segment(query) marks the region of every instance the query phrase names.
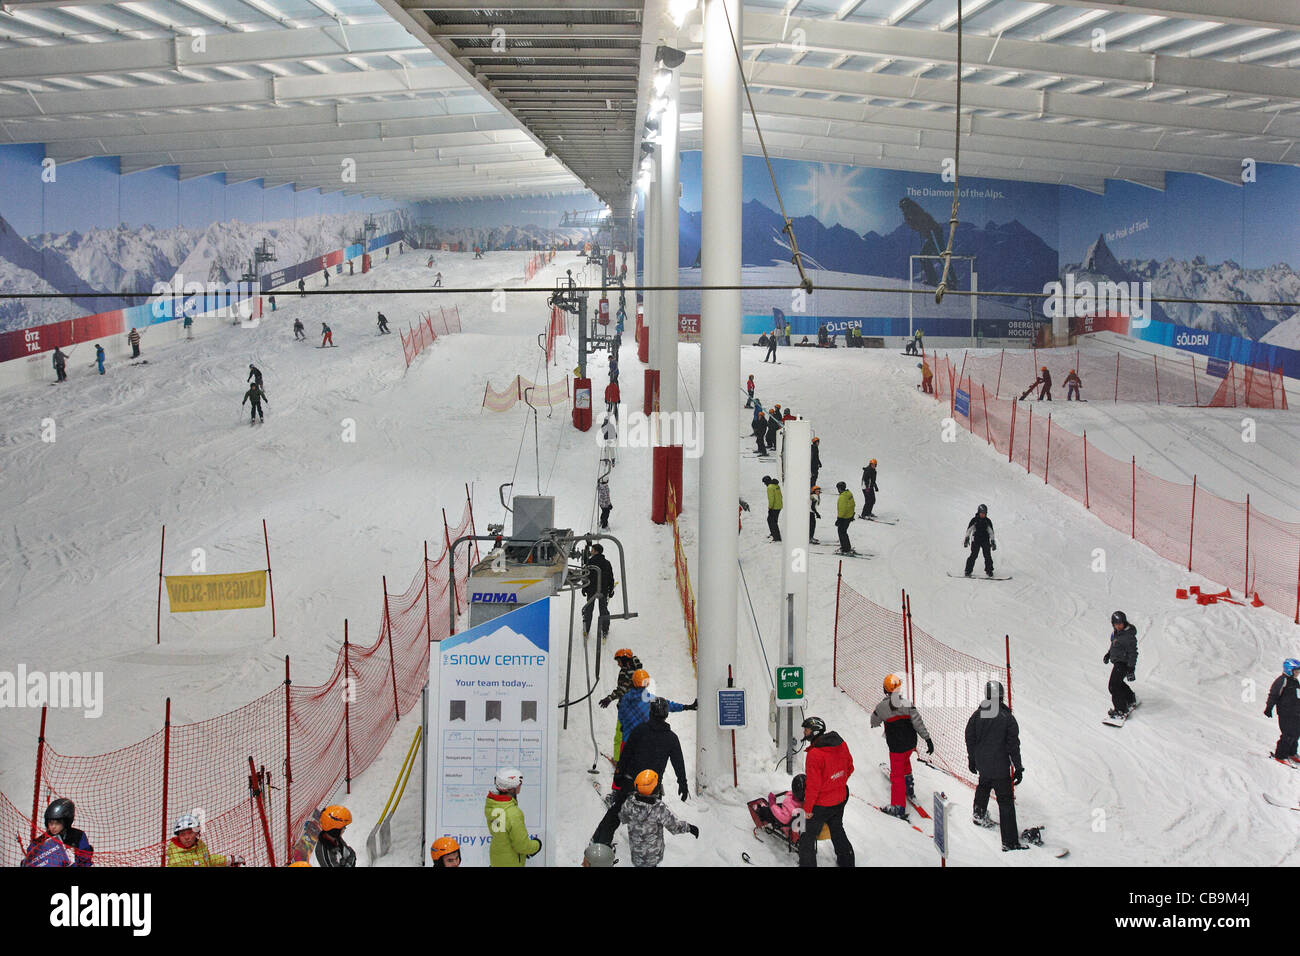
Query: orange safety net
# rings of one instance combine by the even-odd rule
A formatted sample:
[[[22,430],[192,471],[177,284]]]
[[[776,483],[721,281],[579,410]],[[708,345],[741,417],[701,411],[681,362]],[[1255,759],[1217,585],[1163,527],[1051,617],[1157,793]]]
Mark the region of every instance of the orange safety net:
[[[666,516],[672,528],[674,547],[674,566],[677,588],[681,604],[693,669],[698,673],[698,635],[694,596],[689,574],[689,570],[677,520],[679,511],[673,486],[670,482],[667,487]]]

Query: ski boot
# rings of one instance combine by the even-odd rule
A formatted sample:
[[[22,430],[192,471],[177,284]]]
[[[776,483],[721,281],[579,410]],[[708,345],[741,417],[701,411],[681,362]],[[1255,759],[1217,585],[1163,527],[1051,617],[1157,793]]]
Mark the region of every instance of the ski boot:
[[[1021,834],[1020,839],[1025,843],[1034,845],[1040,847],[1044,845],[1042,834],[1043,827],[1037,826],[1025,829]]]
[[[1027,845],[1017,842],[1016,844],[1010,845],[1003,845],[1002,850],[1004,852],[1030,849]]]
[[[972,572],[968,570],[964,572],[964,577],[968,578],[972,577]]]
[[[819,540],[815,538],[810,538],[809,540],[810,544],[815,544],[813,545],[821,544]]]
[[[1120,711],[1113,707],[1108,710],[1107,714],[1109,718],[1114,719],[1120,717]]]
[[[905,778],[906,796],[909,801],[915,801],[916,797],[914,786],[914,778],[912,774],[907,774]]]
[[[892,805],[881,809],[885,814],[893,816],[905,821],[908,820],[908,816],[904,807]]]
[[[983,812],[973,813],[972,823],[980,827],[987,829],[994,829],[997,825],[989,816],[986,811]]]

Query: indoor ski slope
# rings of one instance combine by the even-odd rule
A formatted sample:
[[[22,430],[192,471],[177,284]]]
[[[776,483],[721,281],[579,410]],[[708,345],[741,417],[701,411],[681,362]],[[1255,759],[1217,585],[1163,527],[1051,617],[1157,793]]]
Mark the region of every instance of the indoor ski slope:
[[[557,524],[583,532],[593,526],[597,439],[572,429],[566,407],[538,415],[536,454],[529,410],[480,411],[484,380],[543,379],[537,337],[547,321],[543,297],[509,296],[507,313],[492,313],[488,298],[447,294],[436,301],[459,305],[465,333],[442,338],[404,372],[399,336],[375,336],[375,312],[382,309],[396,331],[433,296],[279,297],[280,309],[254,330],[226,326],[188,342],[145,351],[145,367],[113,363],[102,379],[74,354],[68,386],[8,389],[0,443],[6,510],[0,602],[8,660],[43,669],[104,671],[107,704],[100,720],[52,710],[47,736],[60,753],[106,752],[157,730],[168,694],[178,723],[230,711],[280,682],[283,655],[292,654],[296,682],[325,681],[349,617],[356,641],[371,640],[379,623],[380,575],[404,588],[427,540],[437,554],[443,506],[454,523],[471,482],[479,531],[503,517],[496,486],[513,478],[518,492],[557,495]],[[1263,696],[1284,657],[1297,654],[1297,627],[1270,609],[1188,605],[1173,590],[1200,581],[1131,541],[962,431],[952,444],[940,440],[944,408],[917,391],[915,361],[890,351],[781,349],[781,365],[762,364],[763,349],[744,348],[741,374],[756,373],[759,396],[808,416],[822,441],[823,515],[831,516],[837,479],[855,491],[867,458],[880,460],[878,513],[900,518],[898,526],[853,524],[853,543],[880,556],[844,563],[845,582],[887,608],[908,588],[917,624],[954,647],[996,661],[1009,632],[1026,776],[1017,794],[1020,825],[1047,824],[1050,841],[1072,849],[1064,862],[1037,851],[1002,855],[996,835],[969,826],[969,789],[935,771],[917,770],[918,791],[945,789],[958,805],[952,865],[1295,864],[1298,846],[1291,812],[1264,804],[1261,791],[1295,797],[1300,776],[1265,759],[1277,726],[1262,716]],[[1258,507],[1289,519],[1300,449],[1288,416],[1261,412],[1258,444],[1240,445],[1240,412],[1091,405],[1060,412],[1065,426],[1087,425],[1091,442],[1171,478],[1194,472],[1217,494],[1251,493]],[[627,548],[633,621],[613,623],[610,646],[631,645],[666,696],[686,702],[696,696],[671,566],[671,530],[648,522],[649,451],[621,449],[613,476],[611,530]],[[936,852],[925,837],[868,806],[887,800],[884,742],[863,711],[830,685],[836,559],[815,554],[811,572],[808,691],[813,711],[848,740],[857,765],[846,823],[861,865],[936,865]],[[752,726],[738,734],[740,788],[669,806],[701,827],[700,840],[668,836],[667,865],[791,864],[792,854],[752,836],[745,800],[789,787],[762,720],[769,683],[742,596],[737,681],[751,691]],[[167,523],[167,572],[185,572],[193,548],[205,547],[210,571],[261,567],[260,518],[269,525],[279,637],[262,611],[164,616],[162,646],[153,644],[159,529]],[[583,705],[561,739],[559,859],[576,863],[603,810],[587,772],[595,764],[607,786],[608,763],[594,754]],[[743,568],[768,657],[775,658],[779,549],[765,540],[762,476],[777,464],[743,458],[741,494],[754,505],[741,534]],[[1122,607],[1139,629],[1138,712],[1128,727],[1108,729],[1105,654],[1110,611]],[[404,719],[382,755],[342,799],[355,813],[351,837],[359,852],[405,755],[415,723]],[[30,792],[37,712],[0,711],[0,787],[21,807]],[[959,581],[964,527],[980,501],[988,504],[1008,582]],[[527,254],[493,253],[485,259],[439,254],[446,285],[519,285]],[[331,285],[342,290],[429,285],[432,276],[418,252]],[[393,823],[394,850],[384,865],[416,865],[421,859],[418,769]],[[266,374],[267,424],[250,428],[239,405],[250,360]],[[698,462],[686,459],[683,530],[694,569]],[[624,402],[639,407],[641,371],[629,333],[621,358]],[[683,410],[698,398],[698,345],[680,348]],[[694,721],[682,714],[671,719],[693,770]],[[608,752],[615,713],[594,709],[596,743]],[[564,252],[532,284],[549,285],[579,260]],[[561,339],[557,377],[576,364],[573,344]],[[603,355],[589,363],[597,399],[607,380]],[[322,315],[340,348],[315,350]],[[734,435],[749,431],[738,382]],[[40,442],[41,419],[55,418],[58,441]],[[302,315],[310,341],[294,344],[289,327]],[[1107,551],[1107,573],[1090,571],[1094,547]],[[802,497],[791,483],[786,502],[802,520]],[[604,660],[600,696],[612,685],[613,661]],[[356,422],[356,443],[342,442],[344,418]],[[819,526],[823,542],[835,534],[829,516]],[[1247,680],[1259,699],[1242,702]]]

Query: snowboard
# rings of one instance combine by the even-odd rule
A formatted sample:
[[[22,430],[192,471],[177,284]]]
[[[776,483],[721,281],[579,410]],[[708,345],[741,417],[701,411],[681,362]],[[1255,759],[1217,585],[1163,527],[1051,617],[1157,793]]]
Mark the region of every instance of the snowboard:
[[[951,572],[947,572],[949,577],[958,578],[967,578],[974,579],[978,578],[986,580],[1003,581],[1012,579],[1011,575],[996,575],[991,576],[983,575],[977,575],[973,573],[969,576],[962,574],[955,574]]]
[[[1262,795],[1265,801],[1272,805],[1297,811],[1300,811],[1300,806],[1285,802],[1274,796],[1264,792]]]
[[[1127,715],[1112,718],[1108,716],[1102,719],[1104,725],[1115,727],[1122,727],[1133,713],[1140,705],[1140,700],[1135,702]]]
[[[896,525],[900,520],[896,518],[892,519],[871,515],[872,516],[860,517],[860,520],[865,520],[890,525]]]
[[[141,361],[131,362],[127,364],[134,366],[149,364],[149,360],[142,360]]]
[[[290,862],[306,861],[310,862],[317,844],[320,832],[320,809],[318,808],[304,821],[303,830],[291,851]]]
[[[908,802],[915,811],[923,818],[930,819],[931,815],[918,803],[914,797],[908,797]],[[892,786],[892,778],[889,766],[881,761],[878,765],[885,778],[890,781]]]
[[[1041,832],[1046,828],[1040,825],[1024,829],[1020,836],[1021,842],[1030,846],[1043,849],[1059,859],[1068,856],[1070,851],[1064,847],[1045,844]]]

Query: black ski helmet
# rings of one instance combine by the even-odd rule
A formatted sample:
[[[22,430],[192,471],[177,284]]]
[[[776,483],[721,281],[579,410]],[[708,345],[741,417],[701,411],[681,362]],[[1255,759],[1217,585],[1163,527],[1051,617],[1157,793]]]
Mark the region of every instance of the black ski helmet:
[[[51,821],[58,820],[67,828],[72,826],[75,816],[75,806],[72,801],[65,798],[57,798],[47,808],[44,815],[44,821],[47,828]]]
[[[1004,698],[1004,688],[1000,681],[990,680],[985,684],[985,700],[995,700],[1001,702]]]
[[[837,490],[841,492],[846,491],[847,487],[846,483],[842,481],[838,481],[836,485]]]
[[[820,736],[826,732],[826,724],[821,718],[813,716],[807,718],[802,722],[801,727],[806,730],[810,730],[813,738]]]
[[[657,697],[649,704],[649,715],[651,719],[662,720],[666,720],[669,713],[669,701],[665,698],[661,697]]]
[[[977,509],[977,514],[987,514],[988,509],[986,504],[981,503]]]
[[[801,773],[794,776],[792,780],[791,789],[794,796],[797,801],[802,804],[806,790],[806,775]]]
[[[1113,626],[1117,625],[1122,627],[1127,626],[1128,622],[1125,612],[1118,610],[1111,614],[1111,622]]]

